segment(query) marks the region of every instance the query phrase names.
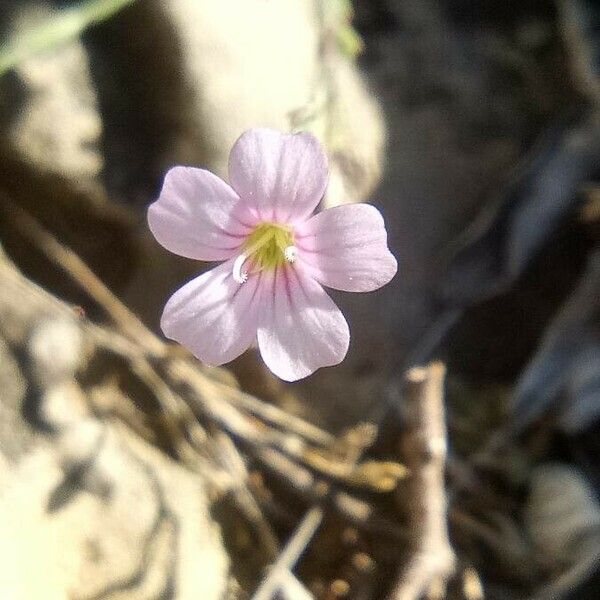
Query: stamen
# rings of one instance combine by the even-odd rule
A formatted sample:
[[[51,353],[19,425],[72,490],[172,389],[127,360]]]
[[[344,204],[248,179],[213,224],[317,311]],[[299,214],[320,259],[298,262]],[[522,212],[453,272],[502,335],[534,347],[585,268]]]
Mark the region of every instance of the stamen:
[[[266,269],[274,269],[285,262],[294,263],[297,257],[297,249],[293,244],[293,232],[289,227],[272,223],[262,223],[255,228],[244,244],[243,251],[234,261],[232,271],[233,278],[237,283],[242,284],[248,280],[249,276]],[[250,270],[242,268],[250,260]]]
[[[238,283],[242,284],[246,282],[248,278],[248,274],[246,271],[242,271],[241,269],[248,257],[248,255],[242,252],[235,260],[233,265],[232,274],[234,280]]]
[[[290,263],[294,263],[297,257],[297,249],[295,246],[291,245],[287,246],[284,250],[284,256],[286,261]]]

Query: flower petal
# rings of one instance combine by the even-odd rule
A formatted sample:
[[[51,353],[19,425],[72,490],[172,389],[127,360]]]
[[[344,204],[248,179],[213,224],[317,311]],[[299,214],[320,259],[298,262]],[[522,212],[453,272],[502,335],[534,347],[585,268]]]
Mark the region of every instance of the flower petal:
[[[241,202],[237,194],[222,180],[206,170],[189,167],[174,167],[168,171],[159,198],[148,208],[148,224],[158,242],[171,252],[190,258],[201,260],[226,260],[234,255],[251,229],[244,221]]]
[[[397,272],[397,262],[387,247],[387,235],[381,214],[375,207],[365,204],[355,204],[335,207],[321,212],[297,227],[295,241],[299,258],[307,272],[325,286],[345,291],[364,292],[375,290],[389,282]]]
[[[286,134],[267,129],[252,129],[241,135],[232,148],[229,160],[229,176],[231,185],[242,198],[253,206],[262,220],[283,223],[291,223],[309,216],[319,203],[326,189],[328,173],[327,159],[319,142],[315,137],[308,133]]]
[[[205,273],[189,282],[176,292],[167,302],[161,320],[161,327],[166,337],[178,342],[190,350],[198,359],[212,366],[221,365],[234,359],[242,353],[255,341],[258,321],[258,314],[261,302],[261,274],[251,276],[245,284],[236,283],[232,276],[232,259]]]
[[[267,293],[267,285],[265,281],[263,312],[260,319],[257,334],[259,348],[264,361],[271,371],[283,380],[292,381],[305,377],[321,367],[337,364],[343,360],[347,352],[349,344],[349,328],[342,313],[318,283],[306,275],[297,267],[285,266],[280,268],[273,274],[267,274],[271,279],[272,293]]]

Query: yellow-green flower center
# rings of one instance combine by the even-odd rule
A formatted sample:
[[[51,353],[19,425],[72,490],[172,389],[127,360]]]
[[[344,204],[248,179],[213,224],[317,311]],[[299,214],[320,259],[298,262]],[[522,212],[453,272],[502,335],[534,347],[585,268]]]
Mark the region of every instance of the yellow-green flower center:
[[[272,223],[260,223],[248,237],[243,247],[243,251],[234,262],[233,271],[233,278],[240,283],[245,282],[249,274],[241,269],[247,261],[251,266],[252,273],[266,269],[273,270],[287,262],[294,262],[296,254],[293,232],[289,226]]]

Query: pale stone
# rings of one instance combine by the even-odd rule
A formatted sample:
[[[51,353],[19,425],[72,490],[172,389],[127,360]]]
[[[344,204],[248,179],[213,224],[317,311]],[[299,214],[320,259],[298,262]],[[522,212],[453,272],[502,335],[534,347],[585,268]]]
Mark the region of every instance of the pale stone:
[[[100,139],[102,128],[95,92],[92,84],[87,55],[80,40],[74,40],[64,45],[52,46],[48,51],[31,56],[16,66],[15,73],[23,86],[24,94],[22,100],[13,112],[14,120],[5,124],[7,140],[12,147],[22,158],[42,171],[58,174],[69,179],[92,180],[98,176],[103,165],[100,149]],[[60,12],[44,2],[22,2],[14,5],[18,8],[14,14],[9,40],[31,33],[37,27],[45,25]]]

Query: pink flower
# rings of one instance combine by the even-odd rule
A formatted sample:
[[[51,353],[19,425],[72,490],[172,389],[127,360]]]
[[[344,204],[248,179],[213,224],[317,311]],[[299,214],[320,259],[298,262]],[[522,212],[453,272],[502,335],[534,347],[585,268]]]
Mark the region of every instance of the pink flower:
[[[387,246],[387,236],[382,217],[377,209],[367,204],[343,205],[312,215],[325,192],[328,176],[327,159],[317,139],[309,134],[284,134],[266,129],[252,129],[243,134],[234,145],[229,158],[229,185],[208,171],[189,167],[174,167],[167,173],[160,196],[148,209],[149,227],[159,243],[172,252],[193,259],[225,262],[192,280],[175,293],[166,304],[161,321],[164,334],[188,348],[202,361],[215,366],[230,362],[256,342],[267,367],[281,379],[292,381],[305,377],[321,367],[338,364],[346,355],[349,343],[349,329],[344,317],[321,285],[345,291],[365,292],[377,289],[391,280],[397,269],[397,263]]]

